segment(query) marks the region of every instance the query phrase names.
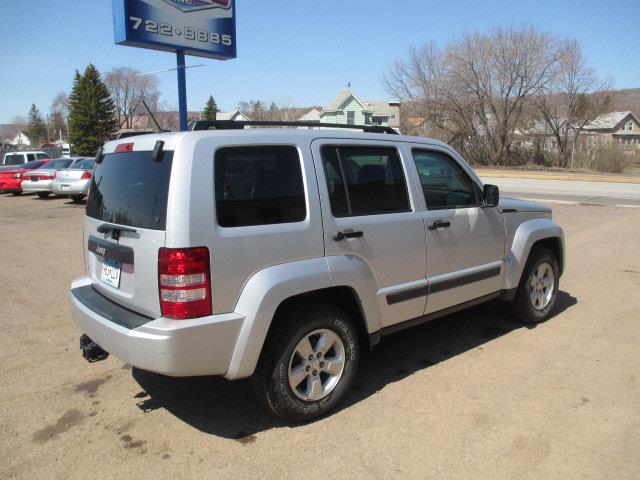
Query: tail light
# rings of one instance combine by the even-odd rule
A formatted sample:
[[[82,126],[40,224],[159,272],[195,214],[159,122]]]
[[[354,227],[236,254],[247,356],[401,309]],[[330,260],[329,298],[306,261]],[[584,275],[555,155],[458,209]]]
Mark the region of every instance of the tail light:
[[[158,260],[159,292],[162,315],[167,318],[178,319],[196,318],[212,314],[211,291],[210,259],[209,250],[205,247],[196,247],[183,249],[160,248]]]
[[[118,144],[115,149],[114,153],[123,153],[132,152],[134,148],[134,143],[121,143],[123,144]]]
[[[92,178],[92,174],[88,171],[84,171],[81,177],[81,180],[88,180]]]

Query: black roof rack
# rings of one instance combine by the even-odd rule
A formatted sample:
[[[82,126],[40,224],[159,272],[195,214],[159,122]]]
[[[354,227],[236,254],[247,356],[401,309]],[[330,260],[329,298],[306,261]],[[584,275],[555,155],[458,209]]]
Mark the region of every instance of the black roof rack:
[[[266,127],[301,127],[351,129],[361,130],[367,133],[373,133],[398,134],[398,132],[391,127],[372,125],[333,124],[313,122],[279,121],[243,121],[221,120],[208,121],[204,120],[191,121],[188,128],[189,131],[201,131],[213,128],[217,130],[238,130],[243,129],[247,126]]]

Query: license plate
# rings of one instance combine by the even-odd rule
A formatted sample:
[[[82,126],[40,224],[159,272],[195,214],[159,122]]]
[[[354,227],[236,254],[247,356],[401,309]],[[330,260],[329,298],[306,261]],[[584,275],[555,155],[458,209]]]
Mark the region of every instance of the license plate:
[[[102,268],[101,280],[115,288],[119,288],[119,284],[121,271],[121,263],[110,259],[105,259],[103,263]]]
[[[61,190],[69,190],[70,186],[71,185],[67,185],[61,184],[63,185],[60,185]]]
[[[37,182],[39,180],[38,177],[29,177],[29,180],[33,182]]]

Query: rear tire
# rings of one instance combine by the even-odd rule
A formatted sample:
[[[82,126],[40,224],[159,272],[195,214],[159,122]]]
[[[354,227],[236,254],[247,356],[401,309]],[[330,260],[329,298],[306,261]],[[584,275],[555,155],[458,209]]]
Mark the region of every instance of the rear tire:
[[[547,319],[555,306],[559,284],[559,269],[556,257],[550,250],[544,247],[535,247],[530,254],[521,277],[517,292],[512,302],[513,311],[520,321],[528,325],[534,325]]]
[[[37,192],[37,196],[42,199],[47,198],[49,197],[50,193],[51,192]]]
[[[344,398],[354,380],[360,355],[357,331],[350,319],[343,311],[330,305],[315,305],[303,310],[294,311],[276,325],[265,342],[261,356],[251,381],[254,392],[263,405],[275,415],[290,423],[299,423],[317,418],[329,412]]]

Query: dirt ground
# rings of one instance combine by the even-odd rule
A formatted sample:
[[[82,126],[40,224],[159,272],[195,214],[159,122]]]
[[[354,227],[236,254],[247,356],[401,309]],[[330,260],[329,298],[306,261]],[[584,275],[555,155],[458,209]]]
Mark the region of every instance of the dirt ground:
[[[90,365],[80,357],[77,330],[69,316],[66,297],[71,279],[84,273],[81,227],[84,208],[57,197],[49,200],[1,195],[0,204],[0,478],[259,478],[390,478],[546,478],[640,479],[640,210],[585,206],[554,206],[555,218],[566,228],[568,259],[556,316],[533,329],[524,328],[510,319],[508,310],[498,301],[388,337],[373,353],[365,355],[354,387],[342,409],[328,417],[305,426],[287,427],[264,412],[256,402],[246,381],[230,382],[217,378],[173,379],[139,371],[114,358]]]

